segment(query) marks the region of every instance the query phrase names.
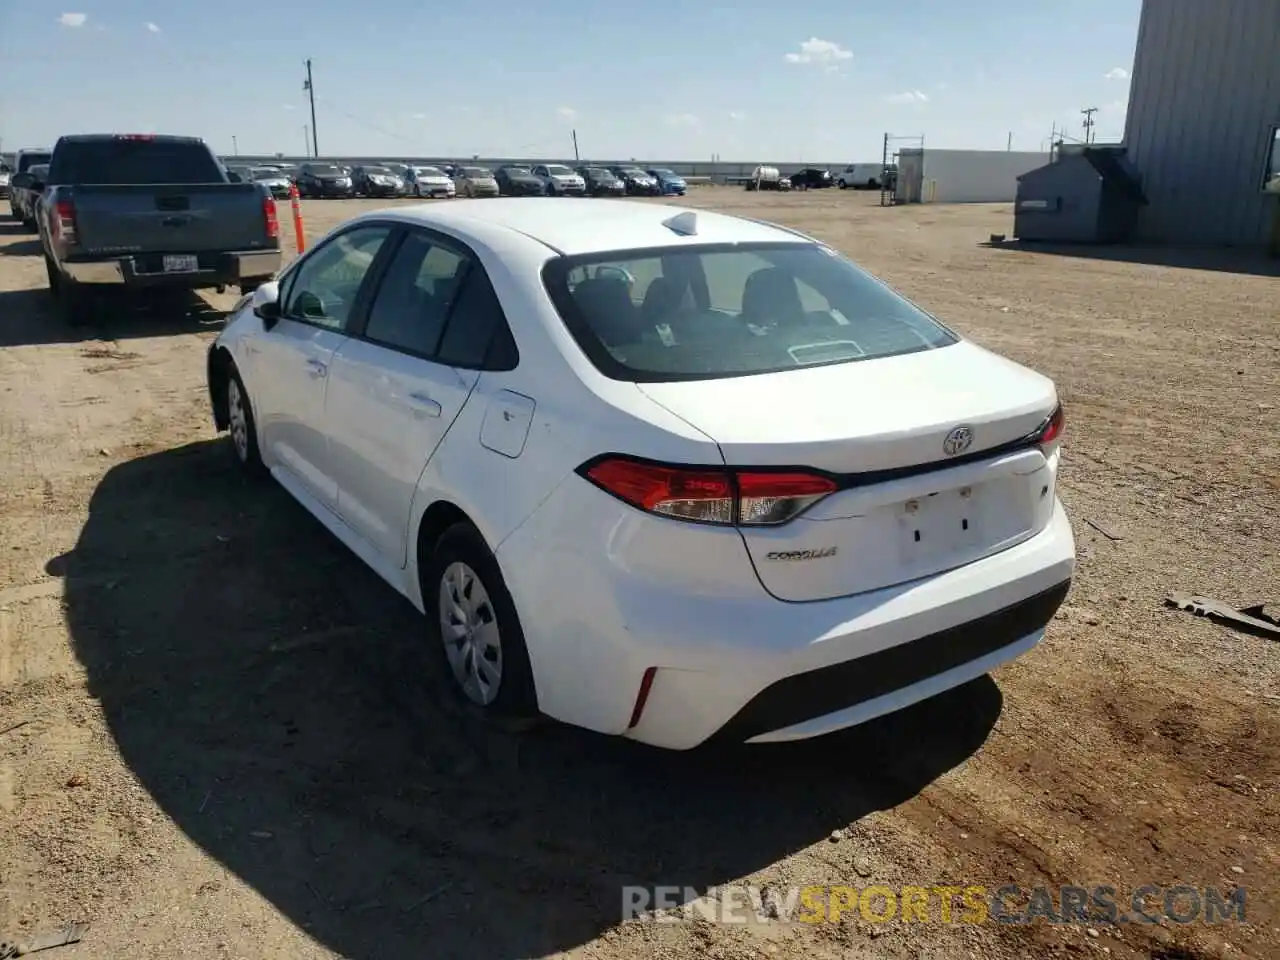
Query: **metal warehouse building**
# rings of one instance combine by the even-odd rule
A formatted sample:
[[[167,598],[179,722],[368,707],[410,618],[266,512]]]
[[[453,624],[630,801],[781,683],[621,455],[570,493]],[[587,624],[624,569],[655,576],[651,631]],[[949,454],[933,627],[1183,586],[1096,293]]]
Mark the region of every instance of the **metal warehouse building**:
[[[1280,0],[1143,0],[1126,122],[1125,145],[1150,203],[1139,214],[1136,237],[1144,240],[1217,245],[1262,245],[1270,242],[1278,214],[1280,179]]]

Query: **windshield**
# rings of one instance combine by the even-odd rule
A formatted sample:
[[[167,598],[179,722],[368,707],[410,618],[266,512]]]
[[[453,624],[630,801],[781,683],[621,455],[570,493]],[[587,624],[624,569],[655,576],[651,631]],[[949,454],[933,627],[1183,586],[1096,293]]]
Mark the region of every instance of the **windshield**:
[[[638,168],[623,168],[621,172],[624,175],[632,177],[647,177],[648,175],[643,171]]]
[[[583,352],[606,377],[633,382],[695,380],[775,372],[807,366],[857,361],[932,349],[952,344],[958,339],[924,312],[834,251],[814,243],[685,246],[553,260],[543,270],[543,281],[558,311]]]
[[[505,169],[508,175],[517,176],[532,176],[530,168],[522,167],[507,167]]]
[[[653,175],[669,179],[675,179],[676,175],[673,171],[663,168],[658,168],[650,171]]]
[[[364,168],[365,175],[393,176],[392,172],[390,169],[380,166],[371,166]]]
[[[37,181],[44,181],[47,177],[49,167],[48,164],[37,164],[29,167],[26,172],[33,176]]]
[[[606,180],[615,179],[613,173],[603,168],[587,168],[587,174],[594,178]]]
[[[479,179],[492,178],[492,172],[485,168],[475,167],[463,167],[462,171],[465,177],[469,179]]]
[[[444,173],[439,168],[433,167],[419,167],[414,170],[418,177],[445,177]]]
[[[323,176],[337,176],[345,172],[334,165],[312,165],[309,169],[312,174]]]
[[[574,174],[567,166],[551,164],[546,166],[546,169],[550,175],[559,176],[569,176]]]
[[[283,176],[279,170],[272,168],[255,168],[249,172],[254,180],[277,179],[281,179]]]

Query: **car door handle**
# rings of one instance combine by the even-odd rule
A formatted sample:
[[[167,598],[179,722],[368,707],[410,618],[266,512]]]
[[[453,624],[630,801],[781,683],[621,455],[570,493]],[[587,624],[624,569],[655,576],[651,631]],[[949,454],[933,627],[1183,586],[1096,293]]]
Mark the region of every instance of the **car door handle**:
[[[435,417],[439,417],[442,412],[441,404],[422,392],[412,392],[408,395],[410,400],[423,409],[428,416]]]
[[[326,375],[327,371],[327,364],[317,359],[308,359],[307,362],[308,367],[311,368],[312,375],[316,377],[322,377]]]

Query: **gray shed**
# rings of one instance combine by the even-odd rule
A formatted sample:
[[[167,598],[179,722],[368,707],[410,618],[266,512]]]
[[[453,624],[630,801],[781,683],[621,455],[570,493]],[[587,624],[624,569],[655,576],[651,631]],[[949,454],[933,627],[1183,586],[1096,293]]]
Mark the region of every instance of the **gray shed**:
[[[1015,211],[1014,236],[1023,241],[1102,243],[1123,242],[1131,237],[1136,227],[1139,209],[1147,203],[1137,175],[1121,148],[1088,147],[1061,155],[1053,162],[1019,176]]]

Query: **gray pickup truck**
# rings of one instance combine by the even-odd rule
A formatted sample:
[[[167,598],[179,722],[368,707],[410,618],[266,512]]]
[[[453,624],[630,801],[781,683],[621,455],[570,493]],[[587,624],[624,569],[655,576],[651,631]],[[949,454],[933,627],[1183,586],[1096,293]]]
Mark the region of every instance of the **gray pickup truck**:
[[[271,278],[282,264],[276,203],[266,188],[256,183],[231,183],[210,148],[199,138],[151,135],[94,135],[63,136],[54,145],[37,221],[51,290],[69,324],[79,324],[91,318],[101,293],[109,289],[186,291],[237,286],[246,294]]]

